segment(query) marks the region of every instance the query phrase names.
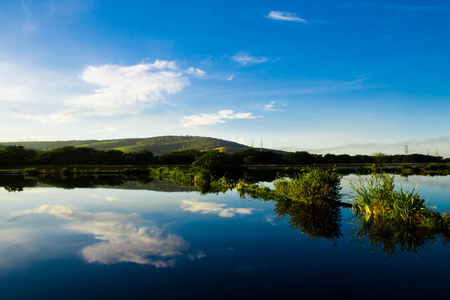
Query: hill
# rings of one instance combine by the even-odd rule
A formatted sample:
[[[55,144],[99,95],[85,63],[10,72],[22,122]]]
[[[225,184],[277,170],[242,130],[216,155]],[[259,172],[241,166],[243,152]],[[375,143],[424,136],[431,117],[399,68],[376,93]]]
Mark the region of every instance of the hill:
[[[191,149],[202,151],[207,150],[212,150],[216,149],[228,153],[232,153],[239,150],[250,148],[250,147],[234,142],[208,137],[190,136],[159,136],[161,137],[137,138],[120,139],[108,140],[83,140],[61,141],[31,141],[9,142],[0,144],[0,150],[10,145],[24,146],[26,148],[42,151],[68,146],[81,147],[88,147],[100,150],[104,150],[115,149],[125,151],[133,151],[146,150],[158,155],[166,154],[175,151]]]

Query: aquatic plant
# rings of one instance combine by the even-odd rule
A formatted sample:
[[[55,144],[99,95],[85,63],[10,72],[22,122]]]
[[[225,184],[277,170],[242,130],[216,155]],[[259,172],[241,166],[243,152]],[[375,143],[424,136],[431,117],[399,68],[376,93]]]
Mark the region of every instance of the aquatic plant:
[[[365,215],[366,219],[372,217],[376,219],[381,219],[398,222],[404,225],[409,225],[432,226],[429,222],[435,222],[436,216],[432,206],[419,196],[415,188],[411,191],[405,190],[400,186],[397,190],[394,183],[394,176],[383,173],[375,174],[365,181],[360,177],[358,183],[352,182],[348,183],[353,191],[348,200],[352,203],[354,208],[360,213]]]
[[[361,176],[357,184],[352,181],[349,183],[350,187],[353,191],[348,200],[352,203],[357,210],[364,213],[368,216],[373,215],[371,214],[378,215],[383,214],[389,210],[389,200],[392,199],[395,185],[394,184],[394,176],[391,176],[385,173],[380,173],[371,176],[365,183]]]
[[[357,228],[354,238],[361,240],[366,240],[373,250],[380,250],[385,254],[389,256],[406,251],[415,253],[418,257],[417,248],[424,247],[435,240],[436,235],[442,234],[445,242],[450,235],[450,219],[446,213],[440,214],[436,212],[434,207],[421,198],[415,188],[411,191],[405,190],[402,186],[396,187],[394,183],[394,176],[383,173],[373,175],[365,181],[360,177],[358,182],[349,182],[353,191],[350,195],[349,199],[357,213]]]
[[[338,175],[335,170],[310,169],[305,172],[294,176],[292,179],[280,178],[274,182],[275,189],[278,194],[294,201],[301,202],[308,205],[328,205],[336,203],[341,196],[340,191],[340,181],[342,176]]]

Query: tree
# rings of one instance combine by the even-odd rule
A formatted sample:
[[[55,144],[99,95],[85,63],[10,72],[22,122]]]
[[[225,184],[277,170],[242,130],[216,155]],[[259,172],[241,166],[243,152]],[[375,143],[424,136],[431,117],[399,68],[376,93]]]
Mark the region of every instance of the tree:
[[[214,150],[206,152],[195,160],[191,165],[194,172],[200,175],[204,179],[216,179],[225,176],[229,177],[242,176],[244,168],[234,160],[233,160],[231,156],[225,153]]]
[[[21,165],[25,165],[30,164],[33,159],[38,155],[37,151],[31,149],[27,149],[23,146],[17,146],[9,146],[4,149],[0,154],[0,164],[9,166],[16,165],[20,166]]]
[[[288,163],[293,164],[311,164],[315,163],[315,159],[314,156],[306,151],[298,151],[296,152],[290,153],[286,153],[284,156]]]

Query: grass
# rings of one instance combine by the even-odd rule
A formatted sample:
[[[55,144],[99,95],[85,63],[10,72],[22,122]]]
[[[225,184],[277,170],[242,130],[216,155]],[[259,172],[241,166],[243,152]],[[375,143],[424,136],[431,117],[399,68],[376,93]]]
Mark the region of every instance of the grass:
[[[419,196],[416,187],[411,191],[404,190],[402,186],[396,187],[394,183],[394,176],[384,173],[372,175],[369,179],[364,180],[360,177],[358,182],[350,182],[350,187],[353,191],[350,195],[349,200],[358,213],[364,214],[366,219],[373,218],[376,220],[382,220],[389,223],[395,222],[404,226],[433,226],[432,224],[435,220],[437,216],[433,206]]]
[[[442,215],[436,212],[434,207],[420,197],[416,190],[417,186],[410,191],[406,190],[401,186],[395,186],[393,175],[383,173],[373,175],[365,181],[360,177],[358,182],[349,182],[353,191],[349,199],[357,213],[357,229],[354,237],[360,241],[367,240],[372,250],[381,250],[384,254],[391,256],[405,251],[414,253],[418,256],[417,249],[434,242],[437,235],[442,234],[443,240],[447,241],[450,236],[450,218],[444,210]]]

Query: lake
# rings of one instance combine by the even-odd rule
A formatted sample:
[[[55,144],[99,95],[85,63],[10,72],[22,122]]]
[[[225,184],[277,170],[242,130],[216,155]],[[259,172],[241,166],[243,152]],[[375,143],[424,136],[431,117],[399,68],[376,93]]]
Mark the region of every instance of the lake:
[[[300,216],[285,215],[270,202],[239,197],[237,191],[215,194],[201,194],[188,188],[153,181],[149,183],[128,183],[113,188],[107,187],[64,189],[42,184],[16,192],[0,191],[0,299],[260,299],[374,299],[399,297],[413,299],[447,297],[450,274],[450,248],[440,236],[425,241],[414,251],[385,250],[381,244],[353,238],[358,224],[350,208],[342,208],[324,219],[307,221],[310,212],[299,212]],[[450,177],[411,177],[396,177],[396,183],[409,190],[418,184],[417,191],[440,212],[444,209],[450,212]],[[348,180],[356,180],[357,176],[349,175],[342,179],[343,193],[349,193]]]

